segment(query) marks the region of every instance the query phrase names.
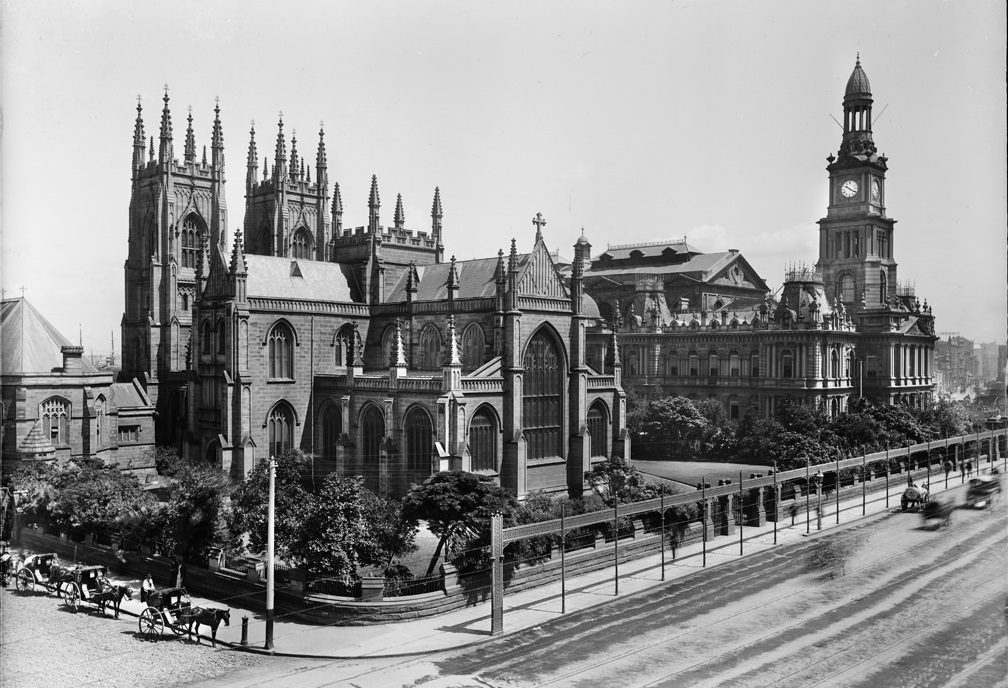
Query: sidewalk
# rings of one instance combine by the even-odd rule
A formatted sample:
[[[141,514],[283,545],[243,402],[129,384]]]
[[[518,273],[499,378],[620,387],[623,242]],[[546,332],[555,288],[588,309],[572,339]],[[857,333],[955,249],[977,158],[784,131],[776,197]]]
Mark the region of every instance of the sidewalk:
[[[337,659],[415,655],[463,647],[491,639],[490,599],[483,603],[415,621],[365,626],[321,626],[286,621],[281,618],[274,621],[274,651],[275,655]],[[504,634],[530,629],[561,617],[561,585],[559,581],[511,594],[504,590]],[[613,567],[566,579],[566,606],[568,613],[593,608],[614,598]],[[249,618],[249,650],[262,650],[265,636],[265,615],[242,608],[237,600],[229,602],[192,597],[193,605],[208,607],[231,607],[231,625],[218,628],[217,641],[239,649],[242,616]],[[662,585],[660,552],[637,560],[620,563],[619,593],[621,597]],[[670,551],[666,551],[665,582],[702,572],[702,542],[680,547],[674,563]],[[862,520],[861,497],[840,501],[840,526],[836,525],[836,501],[823,499],[822,531],[845,526]],[[711,567],[740,558],[738,529],[734,535],[714,538],[707,542],[707,567]],[[865,518],[899,510],[899,498],[905,488],[905,476],[890,482],[888,510],[885,506],[885,489],[869,494]],[[761,527],[743,526],[744,551],[746,555],[773,548],[773,522]],[[807,536],[804,508],[791,526],[787,517],[777,529],[777,545],[794,543]],[[134,600],[123,600],[121,610],[125,618],[138,616],[146,606],[139,601],[139,580],[121,580],[135,589]],[[965,489],[959,472],[948,475],[948,494],[960,505],[964,500]],[[946,493],[944,475],[933,475],[931,496]],[[809,536],[817,536],[815,506],[813,498]],[[210,629],[201,626],[201,637],[209,641]]]

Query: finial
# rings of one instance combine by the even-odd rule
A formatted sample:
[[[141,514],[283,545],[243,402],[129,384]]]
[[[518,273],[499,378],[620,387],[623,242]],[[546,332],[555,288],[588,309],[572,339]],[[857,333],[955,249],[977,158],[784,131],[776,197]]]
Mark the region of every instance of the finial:
[[[546,221],[542,216],[541,212],[537,212],[532,222],[536,227],[536,241],[539,241],[542,237],[542,227],[546,225]]]
[[[402,202],[402,198],[401,194],[397,194],[397,200],[394,215],[394,224],[397,229],[402,229],[405,221],[405,217]]]
[[[167,81],[164,85],[164,94],[163,99],[166,105],[167,105],[168,101],[169,101],[168,90],[168,86]]]
[[[202,165],[205,166],[207,165],[206,145],[203,146],[202,155]]]
[[[856,66],[859,66],[860,62],[860,56],[859,51],[857,51],[856,58]]]
[[[216,116],[219,116],[220,109],[219,104],[219,96],[215,96],[215,106],[214,110]]]

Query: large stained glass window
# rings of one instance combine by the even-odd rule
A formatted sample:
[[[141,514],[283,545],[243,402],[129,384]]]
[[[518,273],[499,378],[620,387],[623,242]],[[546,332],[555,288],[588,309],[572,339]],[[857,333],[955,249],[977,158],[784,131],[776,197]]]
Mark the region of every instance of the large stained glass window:
[[[562,358],[553,339],[543,331],[539,331],[530,341],[524,354],[523,417],[524,434],[527,441],[527,456],[531,459],[561,456],[562,448],[561,442],[563,377]]]

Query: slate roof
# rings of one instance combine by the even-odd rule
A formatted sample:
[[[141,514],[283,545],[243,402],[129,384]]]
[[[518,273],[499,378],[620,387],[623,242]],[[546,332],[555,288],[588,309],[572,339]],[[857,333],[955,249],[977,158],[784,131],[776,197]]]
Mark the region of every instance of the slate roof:
[[[497,257],[458,261],[455,264],[459,279],[459,288],[456,298],[478,298],[493,297],[496,293],[494,274],[498,261]],[[416,269],[420,280],[415,298],[418,301],[432,301],[447,299],[447,278],[451,262],[421,266],[417,264]],[[406,274],[404,273],[387,297],[387,302],[400,302],[406,300]],[[517,254],[519,272],[527,261],[529,254]],[[504,261],[506,267],[508,258],[505,254]]]
[[[684,262],[671,265],[653,265],[633,267],[627,266],[615,266],[607,268],[599,268],[595,266],[585,271],[585,277],[607,276],[621,274],[663,274],[686,273],[710,273],[718,271],[739,254],[731,252],[697,254]]]
[[[349,303],[361,301],[341,264],[337,263],[250,254],[245,256],[247,267],[247,293],[249,297],[294,299],[310,301],[325,301]]]
[[[23,298],[4,300],[0,306],[0,374],[51,373],[54,369],[61,369],[63,365],[61,347],[74,345],[64,336],[33,306]],[[85,357],[81,357],[81,373],[92,374],[101,372]]]
[[[143,407],[147,407],[152,405],[149,398],[137,382],[118,383],[112,383],[110,387],[112,398],[117,408]]]
[[[18,447],[19,454],[33,456],[43,456],[50,455],[55,453],[55,449],[48,438],[43,434],[41,426],[41,421],[36,421],[29,432]]]
[[[640,251],[644,257],[660,257],[667,248],[678,254],[701,254],[699,250],[684,241],[670,241],[668,242],[649,242],[638,244],[617,245],[602,252],[598,255],[609,255],[613,260],[628,259],[632,251]]]

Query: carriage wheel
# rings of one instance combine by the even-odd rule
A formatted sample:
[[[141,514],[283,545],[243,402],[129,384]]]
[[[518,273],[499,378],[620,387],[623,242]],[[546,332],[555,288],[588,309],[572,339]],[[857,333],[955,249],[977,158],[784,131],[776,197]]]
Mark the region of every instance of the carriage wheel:
[[[159,638],[164,633],[164,622],[159,611],[155,608],[147,607],[141,614],[138,621],[139,629],[140,634],[146,639],[151,640]]]
[[[176,617],[175,623],[167,625],[173,631],[176,636],[181,637],[187,633],[187,628],[186,624],[182,621]]]
[[[76,585],[70,585],[66,592],[66,605],[75,613],[79,610],[81,599],[80,593]]]
[[[20,592],[33,592],[35,583],[33,574],[28,569],[23,569],[18,572],[16,579],[16,589]]]

